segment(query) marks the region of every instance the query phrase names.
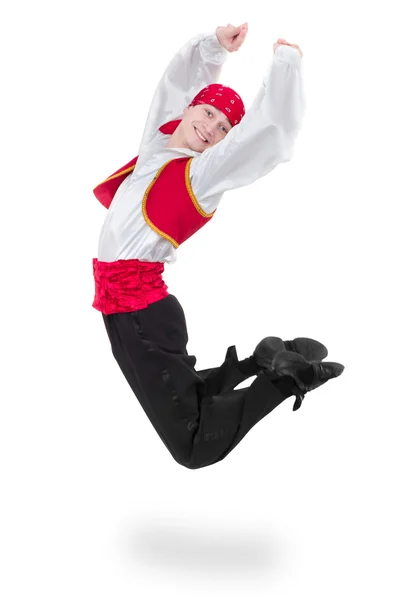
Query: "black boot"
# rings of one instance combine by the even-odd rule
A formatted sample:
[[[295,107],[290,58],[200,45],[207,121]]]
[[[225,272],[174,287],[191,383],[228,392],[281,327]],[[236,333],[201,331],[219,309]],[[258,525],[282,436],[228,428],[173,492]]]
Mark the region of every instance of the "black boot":
[[[263,339],[257,346],[253,354],[254,360],[261,369],[270,373],[272,372],[272,362],[277,353],[287,350],[300,354],[308,361],[321,361],[327,356],[328,352],[325,346],[319,342],[308,338],[296,338],[291,341],[284,341],[280,338],[271,336]]]
[[[285,350],[285,345],[281,338],[271,336],[263,339],[256,347],[252,356],[259,367],[261,372],[266,370],[268,373],[272,373],[272,363],[275,356],[279,353]]]
[[[279,376],[290,376],[297,383],[293,391],[297,398],[292,410],[297,410],[301,405],[306,393],[313,390],[327,382],[330,379],[340,376],[344,369],[342,364],[334,362],[316,362],[309,361],[299,354],[289,351],[283,351],[276,354],[272,363],[272,368],[275,374]]]
[[[321,361],[325,359],[328,355],[328,351],[326,347],[321,343],[315,340],[301,337],[302,338],[296,338],[293,340],[288,341],[284,341],[285,350],[297,353],[301,355],[309,361]]]

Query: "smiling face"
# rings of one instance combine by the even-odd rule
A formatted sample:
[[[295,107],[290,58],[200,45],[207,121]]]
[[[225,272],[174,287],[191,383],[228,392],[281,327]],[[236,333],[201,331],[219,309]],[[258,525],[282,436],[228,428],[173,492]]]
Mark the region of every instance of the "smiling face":
[[[223,112],[211,105],[207,104],[200,104],[185,108],[182,120],[179,126],[171,137],[168,144],[169,147],[179,147],[188,148],[197,152],[202,152],[208,148],[213,146],[225,138],[232,127],[228,119]]]

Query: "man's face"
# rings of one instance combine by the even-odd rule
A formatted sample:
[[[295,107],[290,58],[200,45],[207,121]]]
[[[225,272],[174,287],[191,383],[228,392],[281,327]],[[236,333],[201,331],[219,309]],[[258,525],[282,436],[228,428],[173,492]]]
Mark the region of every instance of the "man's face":
[[[181,124],[182,128],[182,133],[188,148],[197,152],[202,152],[208,148],[213,146],[225,138],[232,127],[228,119],[223,112],[209,104],[201,104],[194,106],[186,107],[184,113]],[[202,138],[205,138],[205,142]]]

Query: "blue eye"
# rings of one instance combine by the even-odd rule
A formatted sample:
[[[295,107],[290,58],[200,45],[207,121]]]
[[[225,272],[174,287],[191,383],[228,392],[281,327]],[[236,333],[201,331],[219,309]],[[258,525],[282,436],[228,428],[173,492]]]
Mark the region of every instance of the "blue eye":
[[[205,108],[205,112],[209,115],[213,116],[213,114],[210,110],[206,109]],[[226,134],[228,133],[227,127],[223,126],[220,128],[223,129]]]

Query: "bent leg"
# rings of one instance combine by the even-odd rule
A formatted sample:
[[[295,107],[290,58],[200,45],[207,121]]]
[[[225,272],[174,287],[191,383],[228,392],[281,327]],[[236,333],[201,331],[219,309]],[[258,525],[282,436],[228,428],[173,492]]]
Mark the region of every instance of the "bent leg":
[[[247,389],[233,390],[234,385],[248,377],[224,364],[216,370],[212,369],[213,377],[202,377],[195,369],[196,358],[186,352],[187,336],[186,324],[182,308],[176,298],[171,295],[141,311],[103,316],[110,339],[114,355],[128,382],[160,437],[176,461],[188,468],[199,468],[222,460],[239,442],[253,426],[292,393],[291,388],[293,381],[288,377],[275,382],[262,373]]]

